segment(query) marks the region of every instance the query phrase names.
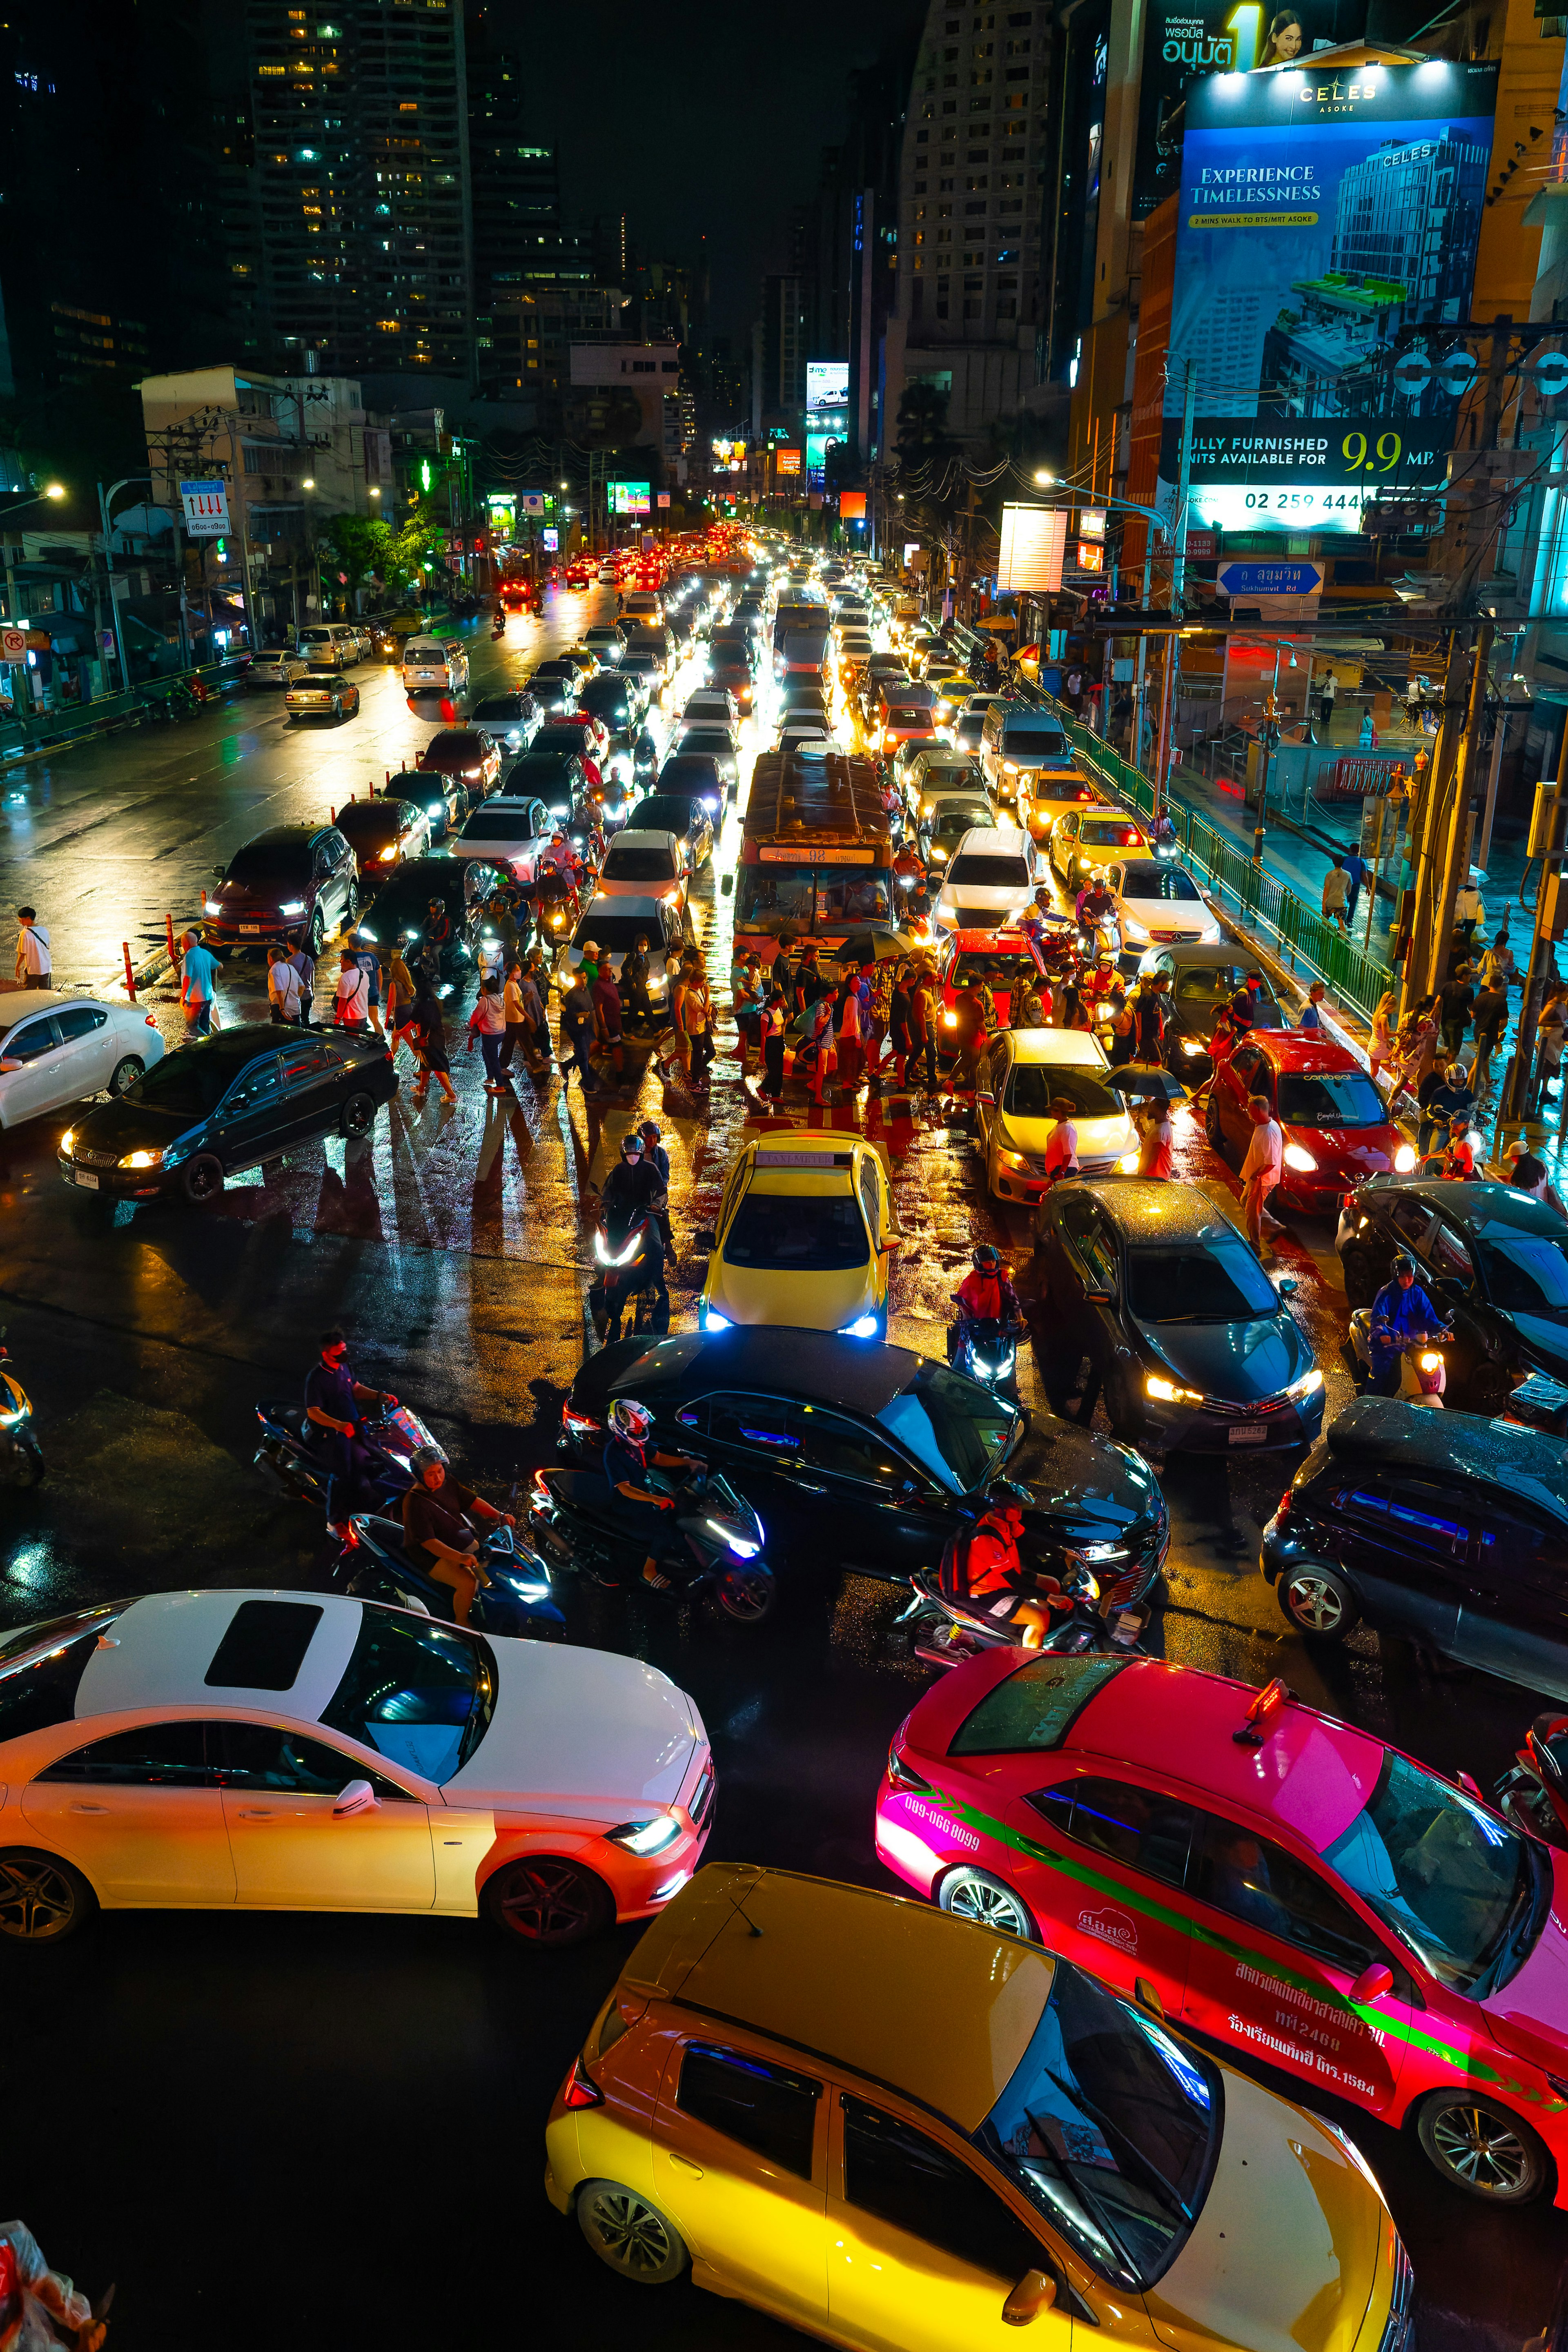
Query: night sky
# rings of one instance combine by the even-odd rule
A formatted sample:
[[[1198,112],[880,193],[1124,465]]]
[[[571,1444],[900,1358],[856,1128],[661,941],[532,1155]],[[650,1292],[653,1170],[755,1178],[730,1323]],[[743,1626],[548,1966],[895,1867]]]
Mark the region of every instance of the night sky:
[[[492,22],[524,63],[532,96],[529,132],[560,147],[563,216],[569,225],[626,211],[628,237],[647,257],[699,260],[706,236],[714,330],[742,337],[758,308],[757,278],[782,260],[789,212],[816,187],[820,149],[843,134],[847,74],[874,61],[886,37],[924,18],[921,0],[851,0],[851,5],[784,9],[696,0],[684,6],[609,5],[547,10],[517,0],[492,0]]]

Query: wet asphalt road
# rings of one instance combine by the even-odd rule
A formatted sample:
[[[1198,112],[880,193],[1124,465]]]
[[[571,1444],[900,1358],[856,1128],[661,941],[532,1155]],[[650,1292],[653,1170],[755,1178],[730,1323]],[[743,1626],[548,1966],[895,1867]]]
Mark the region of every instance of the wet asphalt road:
[[[0,1962],[9,2059],[4,2210],[26,2212],[53,2257],[94,2289],[117,2277],[119,2345],[332,2343],[380,2330],[442,2344],[523,2327],[565,2343],[732,2347],[799,2342],[784,2329],[688,2289],[643,2300],[603,2273],[540,2194],[543,2112],[635,1931],[583,1953],[527,1961],[464,1922],[116,1915],[57,1956]],[[238,1181],[206,1215],[160,1205],[103,1216],[59,1185],[52,1152],[63,1116],[0,1139],[0,1309],[51,1467],[44,1488],[0,1507],[0,1624],[19,1623],[89,1598],[194,1581],[316,1583],[327,1557],[309,1516],[273,1500],[250,1465],[257,1396],[296,1394],[323,1324],[346,1323],[363,1375],[415,1401],[492,1493],[552,1457],[561,1395],[582,1355],[587,1195],[622,1128],[652,1112],[671,1149],[677,1323],[689,1312],[723,1172],[755,1107],[721,1047],[710,1110],[700,1117],[649,1068],[597,1118],[552,1082],[498,1107],[464,1060],[455,1111],[399,1100],[364,1144],[311,1146],[267,1183]],[[121,951],[193,911],[208,870],[266,823],[321,814],[408,757],[420,734],[393,676],[364,667],[363,717],[328,732],[291,727],[261,698],[167,731],[133,733],[6,778],[0,813],[0,905],[28,898],[50,922],[61,976],[106,982]],[[870,1808],[889,1735],[925,1685],[883,1589],[852,1580],[810,1596],[752,1640],[637,1599],[570,1596],[573,1638],[646,1656],[694,1693],[714,1738],[721,1787],[710,1850],[888,1886],[871,1849]],[[1152,1641],[1169,1656],[1260,1683],[1279,1672],[1300,1694],[1487,1786],[1534,1709],[1530,1696],[1359,1633],[1343,1651],[1308,1653],[1256,1574],[1257,1542],[1295,1457],[1163,1463],[1173,1528],[1167,1602]],[[1513,2347],[1542,2322],[1568,2234],[1552,2210],[1495,2219],[1438,2188],[1408,2141],[1341,2109],[1384,2180],[1418,2269],[1426,2346],[1468,2337]],[[935,1352],[973,1241],[1000,1239],[1029,1289],[1025,1223],[987,1202],[973,1149],[928,1103],[889,1097],[857,1114],[888,1146],[905,1245],[895,1261],[892,1337]],[[1337,1410],[1343,1310],[1330,1234],[1300,1225],[1279,1244]],[[504,649],[475,636],[474,691],[519,675],[612,605],[607,593],[553,599],[543,623],[512,621]],[[705,876],[695,912],[725,1003],[729,906]],[[1037,1409],[1071,1378],[1041,1317],[1023,1395]],[[1192,1124],[1181,1130],[1182,1179],[1235,1195],[1235,1185]],[[231,964],[222,1002],[230,1022],[265,1013],[258,971]],[[178,1018],[166,989],[148,1001],[172,1036]],[[732,818],[715,862],[734,857]]]

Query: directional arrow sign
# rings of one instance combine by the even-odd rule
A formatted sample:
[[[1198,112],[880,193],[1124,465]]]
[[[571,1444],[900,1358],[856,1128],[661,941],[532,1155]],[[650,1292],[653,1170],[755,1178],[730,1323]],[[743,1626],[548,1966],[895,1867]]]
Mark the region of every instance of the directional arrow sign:
[[[1305,562],[1234,562],[1221,566],[1216,580],[1221,592],[1234,599],[1309,595],[1320,592],[1324,575],[1321,565]]]

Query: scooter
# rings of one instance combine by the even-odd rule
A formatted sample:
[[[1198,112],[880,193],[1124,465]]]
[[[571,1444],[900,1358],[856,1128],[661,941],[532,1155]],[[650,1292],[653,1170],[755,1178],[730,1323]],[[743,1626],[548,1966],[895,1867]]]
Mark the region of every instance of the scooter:
[[[263,1400],[255,1407],[263,1435],[252,1465],[268,1472],[289,1498],[311,1504],[326,1513],[331,1472],[326,1458],[310,1444],[304,1407],[285,1401]],[[365,1436],[384,1455],[384,1468],[374,1480],[375,1499],[383,1505],[401,1496],[414,1484],[411,1457],[421,1447],[433,1447],[446,1462],[447,1454],[416,1412],[400,1404],[381,1421],[363,1424]]]
[[[770,1612],[775,1598],[774,1574],[762,1556],[765,1534],[757,1515],[722,1476],[703,1466],[679,1483],[652,1468],[644,1473],[648,1489],[672,1497],[668,1542],[656,1558],[678,1601],[705,1592],[721,1616],[738,1623],[755,1624]],[[589,1471],[535,1471],[529,1530],[540,1553],[552,1564],[611,1589],[636,1583],[641,1541],[617,1521],[604,1474]]]
[[[0,1482],[21,1490],[37,1486],[45,1475],[44,1456],[31,1426],[33,1408],[19,1382],[5,1366],[10,1362],[9,1351],[4,1343],[5,1328],[0,1326]]]
[[[1122,1579],[1104,1591],[1088,1569],[1079,1568],[1063,1579],[1042,1581],[1037,1598],[1050,1608],[1054,1619],[1039,1647],[1048,1654],[1139,1654],[1140,1638],[1149,1622],[1149,1610],[1133,1602],[1133,1580]],[[921,1570],[910,1576],[913,1598],[897,1622],[912,1623],[914,1654],[928,1663],[946,1669],[997,1649],[1023,1649],[1023,1628],[1008,1622],[1017,1596],[989,1605],[985,1600],[959,1599],[943,1591],[938,1572]],[[1001,1618],[991,1612],[999,1604]]]
[[[1493,1784],[1498,1808],[1515,1826],[1557,1847],[1568,1847],[1568,1715],[1548,1711],[1536,1717],[1512,1766]],[[1466,1775],[1459,1780],[1479,1794]]]
[[[655,1208],[650,1206],[619,1238],[612,1236],[602,1222],[595,1236],[595,1255],[601,1272],[589,1287],[588,1299],[596,1334],[602,1343],[622,1337],[622,1318],[632,1309],[632,1334],[668,1333],[669,1310],[667,1287],[662,1283],[663,1238]]]
[[[1447,1362],[1437,1343],[1453,1339],[1452,1329],[1411,1337],[1402,1348],[1399,1396],[1408,1403],[1442,1409],[1447,1382]],[[1362,1308],[1352,1314],[1349,1339],[1342,1351],[1360,1392],[1365,1392],[1371,1386],[1371,1308]]]
[[[332,1571],[334,1582],[349,1594],[381,1601],[451,1622],[453,1591],[427,1573],[405,1549],[401,1521],[372,1514],[353,1515]],[[566,1621],[553,1599],[550,1568],[531,1548],[519,1542],[511,1527],[499,1526],[489,1530],[483,1543],[483,1564],[492,1582],[477,1592],[468,1622],[474,1630],[508,1637],[563,1638]]]
[[[997,1394],[1012,1394],[1016,1390],[1016,1341],[1026,1327],[1019,1318],[975,1320],[965,1317],[955,1328],[952,1360],[953,1368]]]

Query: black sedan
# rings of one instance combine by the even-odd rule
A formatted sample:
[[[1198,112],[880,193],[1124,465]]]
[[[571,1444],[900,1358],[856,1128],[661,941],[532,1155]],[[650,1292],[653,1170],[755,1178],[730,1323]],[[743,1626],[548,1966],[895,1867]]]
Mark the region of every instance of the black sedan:
[[[1027,1487],[1026,1551],[1047,1570],[1085,1567],[1100,1576],[1131,1577],[1142,1598],[1162,1569],[1168,1539],[1167,1515],[1157,1480],[1134,1453],[1049,1416],[1030,1427],[1020,1410],[940,1362],[903,1349],[783,1327],[738,1328],[660,1340],[626,1339],[600,1349],[579,1372],[563,1403],[562,1448],[585,1465],[599,1461],[607,1413],[618,1396],[637,1400],[654,1415],[660,1449],[691,1448],[721,1470],[762,1517],[773,1559],[893,1580],[938,1566],[948,1541],[977,1516],[990,1485],[1003,1475]]]
[[[1184,1452],[1300,1446],[1316,1440],[1323,1409],[1323,1383],[1306,1338],[1284,1301],[1296,1286],[1289,1276],[1276,1287],[1244,1236],[1203,1192],[1135,1177],[1058,1184],[1044,1199],[1036,1228],[1050,1298],[1074,1360],[1087,1353],[1116,1435]]]
[[[511,769],[507,781],[508,799],[537,798],[551,815],[564,828],[586,789],[586,780],[582,757],[571,748],[555,748],[531,751]]]
[[[387,775],[382,797],[406,803],[426,814],[432,841],[444,840],[448,831],[462,824],[468,809],[468,791],[460,777],[441,772],[409,769]]]
[[[1394,1255],[1406,1251],[1417,1261],[1419,1281],[1456,1334],[1446,1349],[1448,1402],[1486,1415],[1500,1412],[1518,1381],[1539,1371],[1560,1382],[1568,1378],[1568,1223],[1548,1207],[1500,1182],[1447,1182],[1379,1177],[1357,1188],[1342,1208],[1337,1238],[1350,1306],[1367,1306],[1391,1276]]]
[[[1360,1622],[1568,1703],[1568,1480],[1561,1438],[1467,1414],[1367,1397],[1341,1414],[1301,1468],[1263,1535],[1259,1567],[1291,1625],[1304,1634],[1340,1641]]]
[[[663,779],[678,762],[667,762],[655,791],[633,806],[627,824],[639,830],[673,834],[681,845],[690,871],[696,873],[711,859],[716,819],[707,807],[714,787],[707,781],[702,790],[694,789],[687,782],[666,789]]]
[[[575,666],[563,657],[542,664],[527,681],[528,689],[544,715],[568,711],[576,706],[582,677]]]
[[[277,1157],[291,1147],[332,1133],[358,1139],[370,1133],[377,1108],[395,1096],[399,1083],[381,1038],[250,1024],[181,1047],[148,1070],[115,1100],[89,1111],[61,1138],[58,1151],[61,1176],[70,1186],[109,1198],[145,1200],[174,1192],[196,1204],[216,1198],[227,1176]]]
[[[400,863],[376,898],[369,921],[360,923],[356,936],[387,952],[395,945],[413,968],[424,953],[431,899],[439,899],[450,929],[450,945],[441,960],[442,976],[448,982],[458,981],[472,964],[476,920],[469,908],[481,906],[507,877],[484,861],[426,856]]]
[[[678,735],[677,755],[700,757],[712,761],[727,793],[732,793],[738,784],[740,772],[738,760],[730,730],[721,724],[700,721],[683,727]]]
[[[1276,1000],[1258,959],[1232,944],[1205,945],[1194,943],[1155,947],[1142,957],[1141,971],[1163,971],[1170,974],[1169,1013],[1164,1041],[1164,1061],[1189,1086],[1201,1085],[1212,1073],[1213,1065],[1208,1047],[1219,1012],[1257,975],[1262,984],[1255,991],[1254,1027],[1265,1030],[1286,1029],[1294,1025]]]

